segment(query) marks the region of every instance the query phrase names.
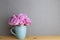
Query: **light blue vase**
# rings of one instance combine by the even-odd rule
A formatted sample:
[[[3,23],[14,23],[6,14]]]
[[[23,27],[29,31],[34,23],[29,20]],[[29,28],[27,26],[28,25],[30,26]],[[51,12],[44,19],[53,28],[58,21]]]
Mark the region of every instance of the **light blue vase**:
[[[27,28],[26,26],[17,26],[13,27],[10,29],[11,33],[17,37],[18,39],[23,40],[24,40],[26,36],[26,32]],[[14,28],[15,32],[15,33],[12,31]]]

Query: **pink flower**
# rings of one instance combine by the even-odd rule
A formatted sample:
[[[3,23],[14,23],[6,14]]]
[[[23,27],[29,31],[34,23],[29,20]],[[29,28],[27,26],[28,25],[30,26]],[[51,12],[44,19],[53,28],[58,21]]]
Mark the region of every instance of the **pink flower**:
[[[28,18],[27,18],[23,21],[25,21],[25,23],[27,26],[31,24],[31,20]]]
[[[27,25],[27,26],[31,24],[31,21],[26,14],[22,14],[16,15],[15,14],[13,15],[12,16],[9,21],[9,23],[8,21],[9,25],[13,25],[11,26],[16,25],[14,26],[19,25]]]
[[[9,21],[9,25],[18,25],[19,24],[19,20],[16,15],[12,15],[12,16]]]

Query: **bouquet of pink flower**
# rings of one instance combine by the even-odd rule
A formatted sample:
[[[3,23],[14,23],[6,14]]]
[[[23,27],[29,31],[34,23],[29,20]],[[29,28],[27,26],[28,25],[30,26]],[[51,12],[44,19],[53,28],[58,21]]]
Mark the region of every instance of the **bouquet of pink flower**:
[[[8,24],[12,26],[16,26],[19,25],[17,26],[26,25],[27,26],[31,24],[31,20],[29,19],[27,15],[22,13],[23,14],[14,15],[16,14],[12,15],[12,16],[9,21]]]

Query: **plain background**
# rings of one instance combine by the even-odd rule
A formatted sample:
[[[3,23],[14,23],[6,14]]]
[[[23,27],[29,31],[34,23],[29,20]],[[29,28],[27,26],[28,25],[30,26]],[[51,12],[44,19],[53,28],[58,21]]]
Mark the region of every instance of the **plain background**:
[[[21,13],[27,13],[29,17],[29,19],[30,17],[32,22],[31,26],[28,26],[27,29],[27,35],[60,35],[60,0],[0,0],[0,35],[10,35],[11,34],[9,30],[10,25],[9,27],[8,22],[8,21],[10,17],[14,12],[16,14]]]

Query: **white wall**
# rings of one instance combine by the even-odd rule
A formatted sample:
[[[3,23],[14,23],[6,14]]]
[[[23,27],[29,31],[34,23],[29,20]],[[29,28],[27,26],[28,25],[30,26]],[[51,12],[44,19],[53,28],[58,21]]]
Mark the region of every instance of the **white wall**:
[[[2,18],[4,17],[6,18],[12,15],[12,12],[21,13],[21,12],[27,13],[29,17],[32,19],[32,25],[28,27],[28,30],[27,31],[28,31],[27,35],[60,35],[60,0],[9,0],[7,1],[8,2],[8,10],[7,10],[8,13],[6,13],[4,11],[6,11],[6,10],[3,11],[5,14],[3,14],[0,12],[1,13],[1,16],[0,17],[2,17]],[[0,23],[0,25],[2,25],[3,27],[0,27],[0,30],[2,30],[3,29],[3,30],[6,30],[6,29],[3,29],[4,26],[3,26],[4,23],[3,23],[2,24]],[[5,32],[4,31],[2,32],[0,31],[0,34]],[[6,2],[4,2],[1,0],[3,3],[6,3]],[[0,5],[3,5],[3,4],[0,4]],[[5,17],[4,15],[6,15]],[[9,16],[7,16],[8,14]],[[6,32],[5,34],[7,34]],[[4,5],[5,8],[5,5]],[[9,34],[9,31],[8,34]],[[6,1],[6,0],[5,1]],[[7,5],[7,4],[6,4]],[[0,7],[1,8],[1,7]],[[0,9],[1,10],[1,9]],[[7,23],[7,22],[6,23]],[[2,28],[2,29],[1,28]]]
[[[0,35],[9,35],[10,34],[8,24],[7,24],[9,16],[8,11],[8,1],[6,0],[0,0]]]
[[[28,26],[28,35],[60,35],[60,0],[9,0],[9,13],[15,12],[18,13],[23,12],[28,14],[32,20],[32,24],[29,28]]]

